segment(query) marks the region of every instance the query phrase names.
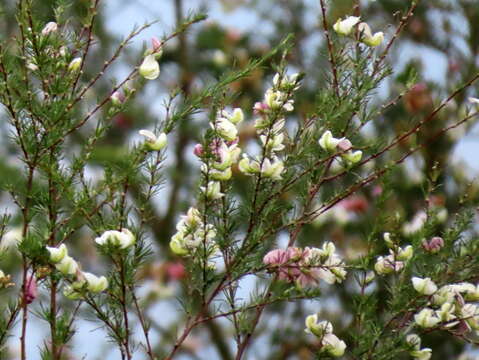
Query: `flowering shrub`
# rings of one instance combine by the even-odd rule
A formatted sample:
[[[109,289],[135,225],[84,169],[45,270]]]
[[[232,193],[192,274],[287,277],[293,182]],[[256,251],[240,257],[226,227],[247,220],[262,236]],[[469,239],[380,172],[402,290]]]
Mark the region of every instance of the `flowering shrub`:
[[[82,341],[81,319],[94,320],[116,348],[112,358],[137,359],[210,358],[205,343],[210,343],[224,359],[271,358],[423,359],[459,355],[467,343],[475,344],[479,325],[478,245],[473,208],[477,205],[477,186],[453,171],[439,154],[449,153],[455,140],[450,134],[478,116],[478,99],[464,95],[472,92],[479,73],[458,82],[438,104],[432,100],[428,86],[417,81],[417,71],[411,63],[397,76],[392,53],[409,25],[413,28],[415,12],[427,11],[415,0],[399,6],[402,15],[392,30],[382,30],[357,1],[338,17],[334,4],[319,0],[321,76],[297,56],[302,40],[288,35],[260,53],[235,53],[238,62],[232,63],[221,49],[210,54],[208,44],[221,38],[212,24],[198,30],[203,14],[182,15],[182,1],[176,1],[177,27],[161,38],[153,37],[123,80],[113,82],[107,73],[151,23],[132,31],[105,62],[98,62],[95,25],[101,12],[99,0],[89,1],[81,25],[73,21],[66,1],[57,1],[53,21],[44,21],[32,0],[19,0],[16,10],[16,36],[4,39],[0,49],[0,95],[9,154],[16,175],[2,182],[7,210],[1,221],[0,292],[4,301],[0,329],[0,358],[31,358],[32,321],[44,321],[50,331],[42,337],[41,359],[76,359],[74,341]],[[133,125],[128,116],[146,95],[142,88],[162,83],[164,100],[161,117],[152,124],[138,118]],[[198,64],[189,62],[187,30],[197,31]],[[406,167],[412,158],[424,165],[416,180]],[[398,108],[408,113],[389,123],[389,110]],[[430,151],[441,140],[446,151]],[[201,68],[203,50],[210,62]],[[125,133],[138,136],[127,141]],[[388,91],[386,100],[377,94]]]

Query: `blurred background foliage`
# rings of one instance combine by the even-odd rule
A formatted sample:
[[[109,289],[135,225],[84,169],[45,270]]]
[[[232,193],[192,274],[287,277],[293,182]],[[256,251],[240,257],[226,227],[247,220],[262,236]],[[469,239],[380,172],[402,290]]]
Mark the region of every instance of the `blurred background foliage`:
[[[149,30],[161,35],[191,11],[201,9],[212,16],[166,47],[161,62],[162,75],[159,80],[148,84],[124,112],[114,117],[112,128],[91,157],[91,177],[95,178],[95,166],[107,162],[121,162],[127,144],[135,139],[137,130],[154,126],[164,116],[161,107],[168,94],[182,89],[177,99],[193,94],[231,68],[241,68],[251,59],[265,54],[291,32],[295,37],[295,45],[288,59],[290,70],[306,73],[304,84],[297,95],[295,116],[305,121],[315,113],[315,101],[323,89],[330,86],[325,75],[330,66],[320,24],[319,0],[165,0],[154,2],[110,0],[102,4],[95,26],[95,42],[87,62],[84,78],[90,78],[113,52],[113,48],[131,29],[111,26],[117,16],[140,23],[152,13],[160,15],[159,22]],[[475,204],[478,197],[474,169],[460,159],[465,157],[455,149],[464,134],[477,142],[477,130],[465,125],[434,140],[385,179],[365,188],[342,202],[303,231],[299,244],[317,246],[327,239],[332,239],[349,260],[365,254],[373,238],[380,238],[383,231],[392,231],[402,235],[402,226],[424,209],[433,209],[453,217],[466,203]],[[387,60],[395,71],[377,91],[374,102],[383,103],[394,100],[360,136],[385,138],[399,134],[427,115],[455,88],[469,79],[477,72],[479,60],[479,7],[476,0],[422,0]],[[142,272],[145,292],[156,336],[155,348],[171,342],[182,315],[167,315],[168,323],[164,322],[163,313],[178,308],[175,297],[181,296],[183,282],[187,282],[180,260],[169,251],[168,244],[179,215],[189,207],[197,191],[198,163],[191,151],[204,131],[209,114],[201,113],[180,124],[170,138],[164,188],[151,207],[151,238],[156,254]],[[354,314],[356,289],[352,286],[325,287],[321,301],[314,303],[279,304],[269,307],[258,329],[259,338],[248,355],[248,359],[310,359],[311,355],[303,331],[303,319],[309,312],[321,309],[322,314],[334,322],[339,336]],[[410,2],[402,0],[380,0],[374,1],[336,0],[328,2],[328,20],[330,25],[339,17],[359,13],[374,29],[385,31],[389,40]],[[232,359],[232,349],[223,336],[231,325],[228,321],[208,322],[207,331],[195,332],[182,354],[186,358]],[[235,107],[241,107],[251,119],[252,107],[263,95],[266,81],[270,81],[274,70],[267,64],[230,87]],[[464,115],[467,96],[478,96],[477,87],[458,97],[412,138],[402,143],[398,152],[428,140],[438,130],[458,120]],[[128,48],[109,75],[96,84],[92,98],[104,96],[112,86],[108,78],[117,77],[138,62],[141,52],[137,43]],[[452,359],[468,348],[463,342],[436,333],[424,339],[424,344],[434,349],[432,359]],[[0,184],[13,183],[19,178],[18,150],[3,136]],[[4,40],[19,35],[15,20],[15,1],[4,0],[0,5],[3,20],[0,24],[0,35]],[[101,259],[94,258],[93,242],[84,240],[80,231],[72,241],[83,261],[93,265]],[[90,0],[76,0],[67,11],[72,27],[79,29]],[[58,4],[53,0],[36,1],[35,13],[46,22],[54,20],[53,8]],[[3,269],[15,274],[18,255],[13,252],[3,259]],[[9,237],[20,219],[7,194],[2,194],[2,202],[13,209]],[[247,177],[234,176],[237,196],[247,196],[245,182]],[[240,137],[243,146],[255,135],[252,125],[243,126]],[[376,302],[387,301],[386,286],[379,282],[377,290]],[[439,221],[428,230],[432,236],[445,230],[444,222]],[[91,357],[104,358],[99,351],[87,350]],[[257,25],[249,27],[241,26],[242,21],[251,24],[251,19],[257,19]],[[386,246],[376,243],[378,253],[386,253]],[[84,139],[79,136],[71,142],[72,149]],[[284,200],[291,201],[296,195],[289,192]],[[82,351],[82,340],[80,336],[76,341]],[[15,345],[12,341],[12,360],[15,356]],[[4,122],[2,132],[9,134]],[[245,283],[245,287],[252,288],[255,284]],[[131,196],[138,194],[133,187]],[[378,164],[388,160],[379,158]]]

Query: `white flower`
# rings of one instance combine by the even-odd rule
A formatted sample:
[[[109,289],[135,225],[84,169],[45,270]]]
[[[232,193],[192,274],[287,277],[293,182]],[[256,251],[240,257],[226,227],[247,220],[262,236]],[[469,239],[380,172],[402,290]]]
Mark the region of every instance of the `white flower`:
[[[356,151],[349,151],[345,153],[341,154],[341,157],[346,161],[352,165],[353,165],[361,161],[362,157],[362,151],[358,150]]]
[[[231,121],[224,117],[220,117],[216,120],[215,125],[211,124],[212,128],[217,131],[218,135],[225,140],[230,141],[232,141],[236,139],[238,134],[238,131],[234,123],[231,122]]]
[[[372,34],[371,30],[368,24],[363,22],[358,25],[359,32],[360,31],[362,36],[361,38],[362,42],[371,47],[375,47],[380,45],[384,39],[384,35],[383,32],[378,32],[374,34]]]
[[[58,263],[62,261],[65,257],[66,256],[68,256],[68,252],[67,248],[65,244],[62,244],[58,247],[46,247],[46,248],[50,255],[50,261],[54,263]]]
[[[447,302],[442,305],[440,310],[435,311],[437,317],[443,322],[448,323],[444,326],[447,327],[452,327],[456,326],[459,322],[453,322],[451,321],[457,318],[454,314],[455,310],[455,305]]]
[[[465,294],[464,296],[466,301],[479,301],[479,284],[475,286],[473,284],[467,283],[467,285],[464,292]]]
[[[444,304],[445,303],[449,302],[449,303],[453,302],[455,297],[458,292],[454,288],[452,285],[446,285],[442,287],[434,294],[434,295],[432,299],[433,304],[439,306]]]
[[[152,132],[148,130],[140,130],[138,133],[146,138],[145,145],[146,148],[151,151],[159,151],[163,149],[167,144],[167,136],[165,133],[161,133],[158,137]]]
[[[200,187],[200,191],[204,194],[205,194],[207,198],[211,200],[215,200],[219,199],[225,195],[221,192],[221,187],[220,182],[216,181],[209,181],[207,187]]]
[[[75,275],[78,269],[78,265],[76,261],[71,257],[69,256],[65,256],[60,262],[55,265],[56,269],[65,275]]]
[[[185,256],[188,255],[189,251],[185,244],[181,235],[183,235],[178,233],[174,235],[170,241],[169,245],[171,250],[177,255],[181,256]]]
[[[212,179],[218,181],[226,181],[230,180],[232,176],[232,172],[231,168],[226,168],[228,169],[222,170],[210,169],[209,176]]]
[[[104,232],[101,236],[96,238],[95,241],[98,245],[103,246],[108,245],[121,248],[119,249],[126,249],[131,246],[135,244],[136,240],[134,236],[129,229],[124,228],[120,231],[114,230],[109,230]]]
[[[298,73],[293,74],[289,76],[285,73],[280,79],[280,74],[278,73],[277,72],[273,78],[273,85],[277,88],[284,90],[290,90],[294,85],[293,91],[297,90],[299,87],[299,81],[298,81],[300,74]]]
[[[344,20],[338,19],[334,25],[333,24],[333,28],[338,34],[346,36],[351,34],[353,27],[360,21],[360,17],[350,16]]]
[[[335,357],[339,357],[343,355],[345,351],[346,347],[346,346],[345,342],[339,339],[336,335],[329,333],[330,334],[325,334],[321,342],[323,346],[322,349],[323,349],[328,352],[331,356]]]
[[[405,248],[399,248],[397,252],[397,259],[401,261],[406,261],[411,259],[413,255],[414,251],[412,246],[411,245],[407,245]]]
[[[280,180],[282,179],[281,175],[284,169],[284,165],[282,161],[275,157],[274,156],[273,161],[271,161],[267,158],[264,159],[261,168],[261,174],[265,177],[270,178],[274,180]]]
[[[331,132],[332,131],[326,130],[323,134],[319,140],[319,145],[325,150],[329,152],[335,152],[336,148],[340,141],[341,141],[345,138],[334,138]]]
[[[427,215],[424,211],[420,211],[415,214],[415,215],[411,221],[404,224],[403,227],[402,232],[403,230],[404,235],[409,236],[407,235],[412,235],[420,231],[424,226],[427,220]]]
[[[284,134],[280,133],[282,134],[274,135],[270,135],[268,138],[266,135],[262,135],[261,134],[260,139],[263,144],[268,151],[275,152],[283,150],[285,147],[283,143],[284,138]]]
[[[414,319],[417,325],[424,328],[431,328],[437,325],[440,321],[440,320],[435,314],[433,310],[429,308],[424,308],[418,313],[414,316]]]
[[[258,161],[251,161],[246,154],[243,154],[243,158],[239,161],[238,166],[239,170],[243,173],[247,175],[251,175],[256,174],[260,172],[260,166]]]
[[[76,290],[70,285],[66,285],[68,286],[65,286],[63,293],[64,296],[71,300],[78,300],[82,298],[82,294]]]
[[[284,111],[290,112],[294,110],[294,100],[285,98],[288,95],[280,91],[276,91],[272,89],[268,89],[265,94],[264,102],[269,108],[274,110],[282,108]]]
[[[237,144],[233,144],[229,146],[224,142],[222,140],[216,151],[218,155],[216,161],[211,164],[213,168],[220,171],[228,169],[233,163],[237,162],[241,151]]]
[[[220,117],[221,117],[225,118],[231,122],[232,123],[236,125],[240,123],[244,120],[244,114],[241,108],[234,108],[232,113],[229,113],[229,112],[225,110],[221,111],[219,118]]]
[[[424,348],[420,350],[415,350],[410,353],[411,356],[416,359],[421,360],[428,360],[431,358],[432,354],[432,349],[428,348]]]
[[[406,341],[407,343],[414,347],[414,349],[419,350],[421,345],[421,338],[416,334],[409,334],[408,336],[407,334]]]
[[[82,58],[78,57],[72,60],[68,66],[68,70],[72,72],[75,72],[79,70],[81,66],[82,62]]]
[[[193,228],[199,226],[200,223],[201,225],[201,216],[199,210],[193,207],[190,207],[187,212],[185,216],[184,214],[181,219],[186,225]],[[177,225],[177,230],[179,230],[178,227]]]
[[[56,32],[58,30],[58,26],[56,22],[48,22],[42,30],[41,33],[43,36],[47,36],[48,34]]]
[[[143,77],[148,80],[153,80],[157,78],[160,74],[160,67],[155,54],[146,55],[142,63],[139,68],[139,74]]]
[[[470,97],[469,96],[468,101],[471,103],[476,106],[479,106],[479,98]]]
[[[389,248],[392,248],[394,245],[394,243],[391,238],[391,234],[389,232],[386,232],[383,234],[383,238],[386,244]]]
[[[394,272],[398,272],[402,270],[405,264],[401,261],[396,261],[393,255],[389,255],[385,257],[381,256],[380,255],[377,259],[374,267],[376,272],[380,275],[386,275]]]
[[[317,314],[313,314],[306,317],[305,322],[306,329],[305,330],[306,332],[314,335],[321,338],[322,337],[326,334],[328,333],[332,333],[333,329],[333,327],[331,323],[327,321],[318,321],[318,316]]]
[[[471,328],[475,330],[479,330],[479,306],[475,304],[469,303],[467,303],[462,307],[461,312],[461,316]]]
[[[84,277],[87,284],[87,288],[89,292],[95,293],[99,293],[107,289],[108,285],[108,282],[105,276],[98,277],[93,274],[86,272],[81,273]]]
[[[413,277],[412,280],[413,286],[415,290],[419,293],[423,295],[429,295],[427,296],[434,294],[437,290],[438,289],[435,283],[429,278],[424,278],[424,279],[417,277]]]

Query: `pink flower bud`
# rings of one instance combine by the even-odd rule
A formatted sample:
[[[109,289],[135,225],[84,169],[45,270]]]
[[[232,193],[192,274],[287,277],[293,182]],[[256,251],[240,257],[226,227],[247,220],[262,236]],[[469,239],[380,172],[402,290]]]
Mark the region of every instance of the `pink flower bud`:
[[[265,103],[260,102],[256,102],[253,108],[255,114],[262,114],[268,111],[269,110],[269,106]]]
[[[198,156],[196,157],[201,157],[203,154],[203,146],[200,144],[196,144],[193,151],[194,155]]]
[[[116,91],[111,95],[110,99],[113,104],[117,106],[123,103],[125,99],[125,97],[120,91]]]
[[[347,151],[351,149],[352,147],[352,146],[351,142],[347,139],[342,139],[337,145],[338,150],[343,151]]]
[[[440,237],[433,237],[428,241],[425,239],[423,240],[422,245],[425,250],[429,252],[434,253],[438,252],[443,246],[444,248],[444,240]]]
[[[34,276],[35,275],[29,274],[26,279],[25,296],[25,301],[27,304],[31,304],[38,295],[38,292],[36,280]]]
[[[152,44],[152,48],[153,52],[157,52],[161,49],[162,45],[162,42],[156,37],[152,37],[151,40]]]

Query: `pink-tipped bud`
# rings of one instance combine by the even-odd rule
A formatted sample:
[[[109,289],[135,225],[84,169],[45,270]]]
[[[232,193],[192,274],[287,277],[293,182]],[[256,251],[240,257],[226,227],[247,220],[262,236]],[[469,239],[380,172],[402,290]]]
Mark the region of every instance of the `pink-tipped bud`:
[[[194,148],[193,152],[195,156],[200,157],[203,155],[203,146],[200,144],[196,144]]]
[[[160,51],[162,47],[162,42],[156,37],[152,37],[151,39],[152,45],[152,49],[154,53]]]
[[[352,147],[352,146],[351,142],[347,139],[342,139],[337,145],[338,150],[343,151],[349,151]]]
[[[25,296],[25,301],[27,304],[31,304],[35,299],[38,295],[38,292],[36,280],[34,276],[35,275],[29,274],[26,279]]]
[[[269,110],[269,106],[265,103],[261,102],[256,102],[253,108],[255,114],[262,114],[268,111]]]
[[[444,240],[440,237],[433,237],[428,241],[425,239],[423,240],[422,245],[425,250],[432,253],[435,253],[441,250],[442,247],[444,247]]]
[[[111,99],[112,104],[117,106],[122,104],[125,100],[125,96],[119,91],[115,91],[111,96],[110,101]]]

